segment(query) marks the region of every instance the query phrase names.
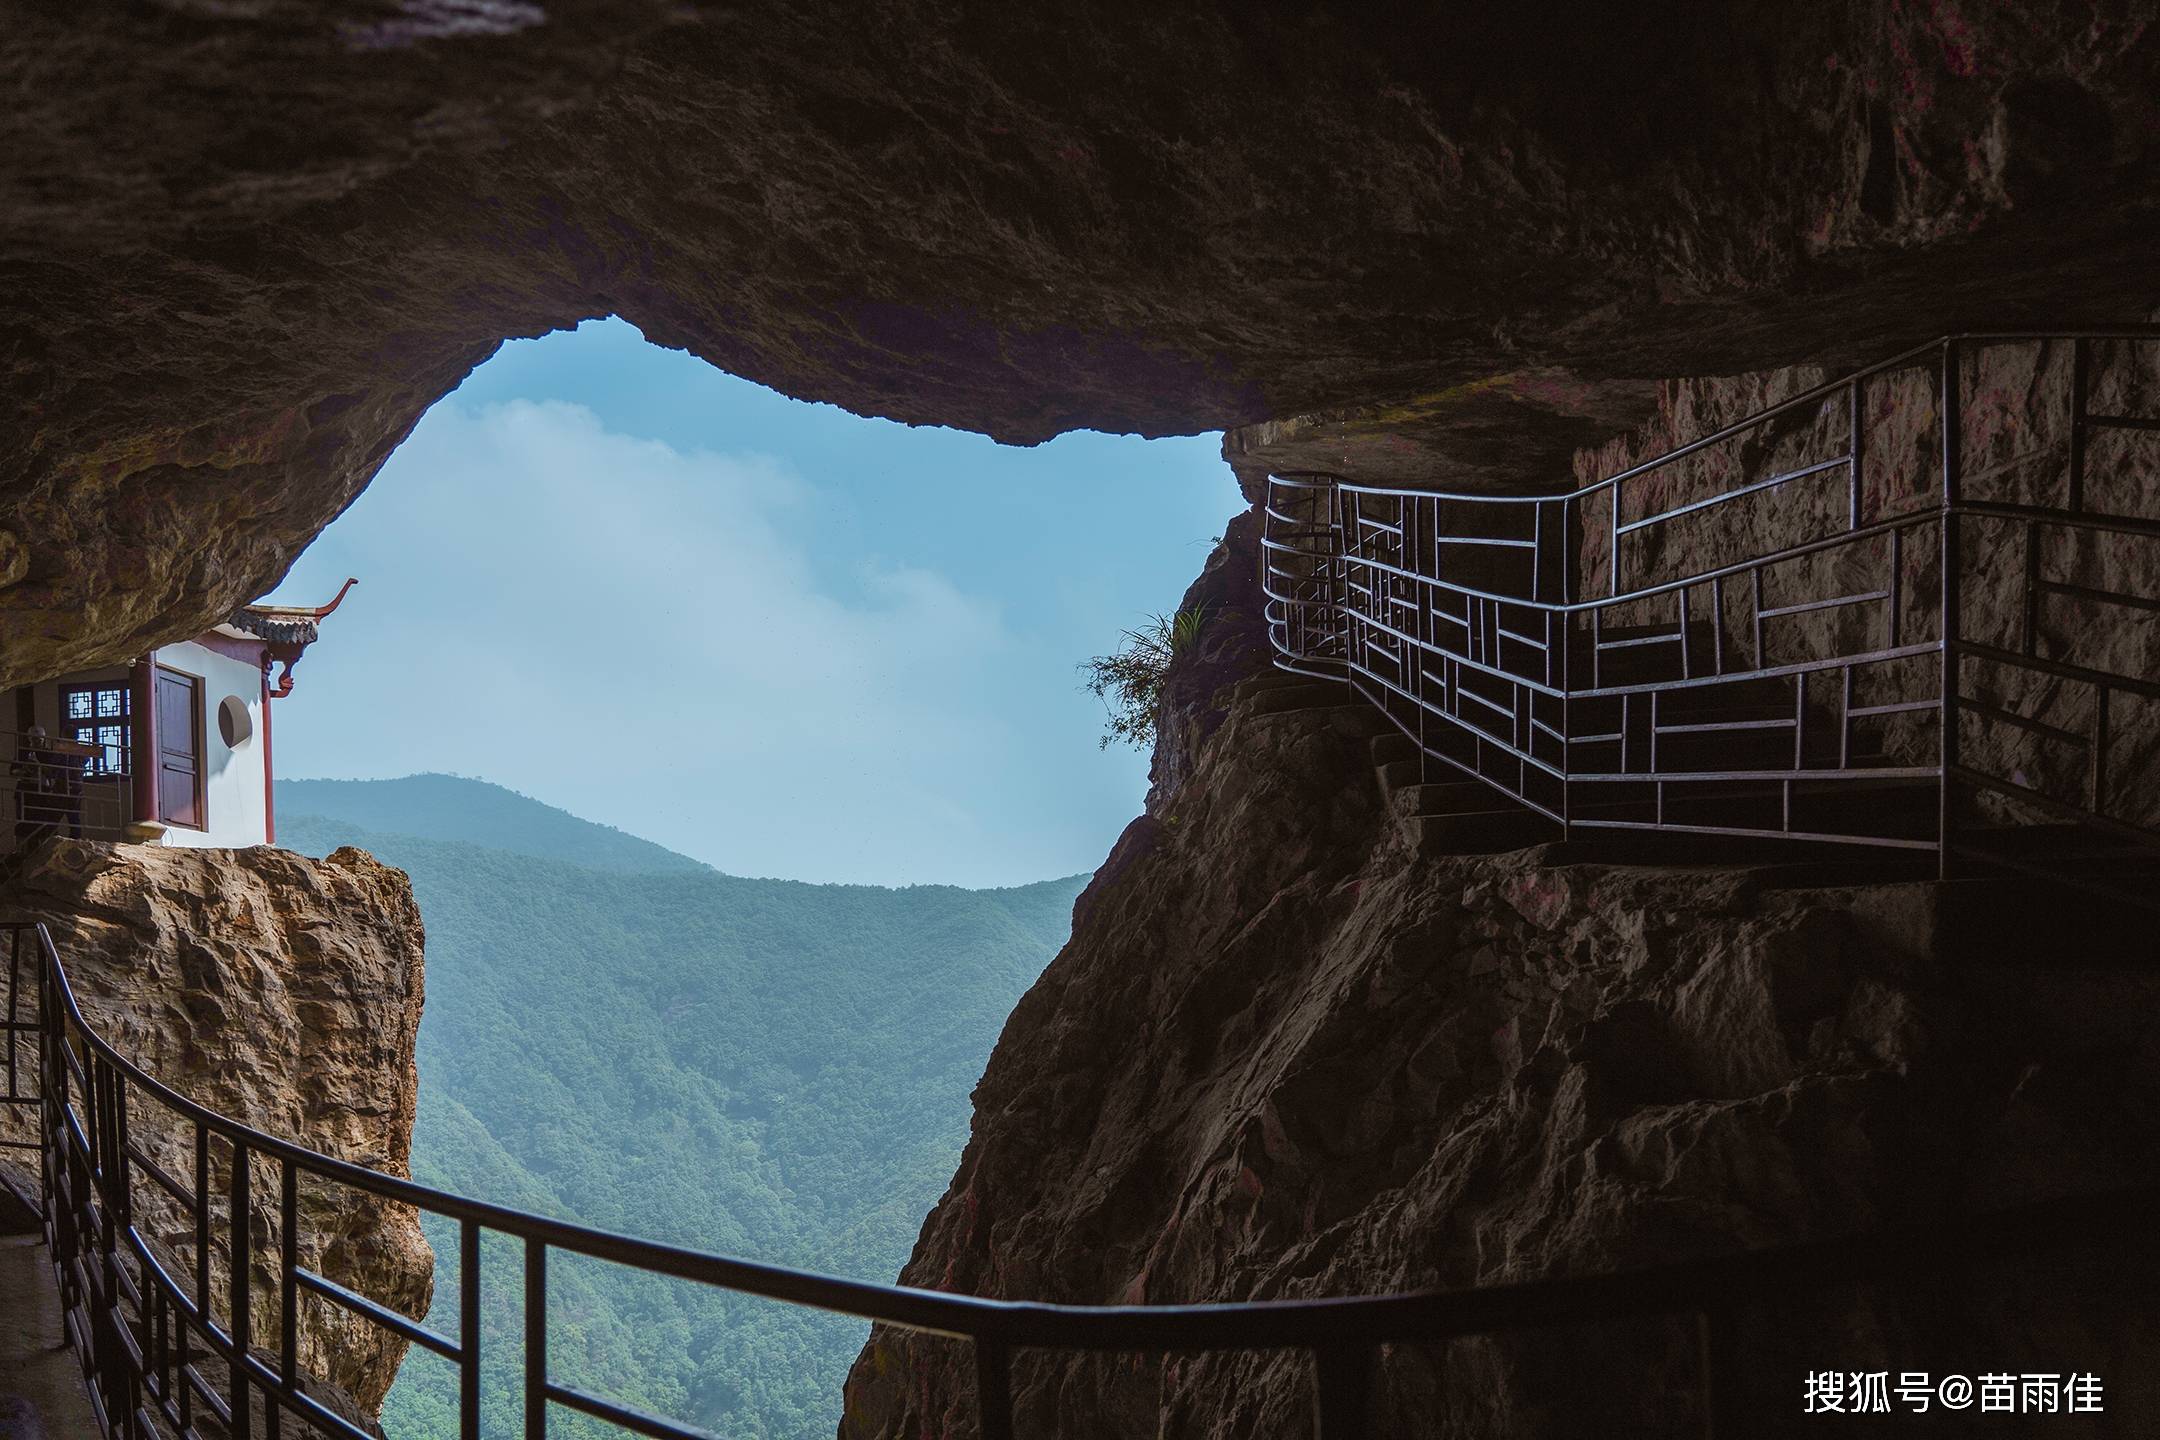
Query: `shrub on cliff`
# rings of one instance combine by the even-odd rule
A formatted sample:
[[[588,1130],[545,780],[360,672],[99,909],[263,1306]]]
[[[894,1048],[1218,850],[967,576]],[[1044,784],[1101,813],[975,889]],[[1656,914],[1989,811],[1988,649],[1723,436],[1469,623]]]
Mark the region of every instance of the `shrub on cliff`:
[[[1144,750],[1153,743],[1165,679],[1173,660],[1195,647],[1209,618],[1205,607],[1181,610],[1172,615],[1154,614],[1140,628],[1123,631],[1124,647],[1110,654],[1094,656],[1081,664],[1085,689],[1104,703],[1107,714],[1106,731],[1099,743],[1105,749],[1115,740]]]

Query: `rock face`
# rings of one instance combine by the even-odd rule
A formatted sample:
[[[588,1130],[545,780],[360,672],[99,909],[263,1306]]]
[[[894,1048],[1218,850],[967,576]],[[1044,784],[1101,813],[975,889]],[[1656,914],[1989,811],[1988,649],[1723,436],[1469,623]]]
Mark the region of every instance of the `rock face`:
[[[5,900],[9,913],[49,924],[88,1022],[133,1062],[195,1102],[302,1145],[397,1176],[407,1176],[417,1091],[414,1046],[423,998],[423,931],[405,875],[350,847],[318,861],[275,849],[200,850],[60,841],[39,850]],[[410,1207],[304,1180],[300,1194],[300,1257],[306,1267],[407,1315],[424,1315],[433,1290],[433,1257]],[[351,1397],[367,1418],[376,1414],[408,1344],[320,1299],[309,1299],[300,1312],[298,1365]],[[174,1176],[192,1176],[192,1133],[156,1104],[139,1100],[130,1111],[130,1136]],[[138,1226],[192,1274],[192,1228],[159,1190],[146,1182],[137,1186]],[[276,1172],[258,1165],[254,1178],[253,1254],[274,1258],[281,1243]],[[257,1261],[252,1322],[258,1341],[279,1335],[279,1291],[273,1265]],[[229,1151],[213,1144],[213,1193],[227,1194]],[[215,1245],[212,1268],[221,1317],[228,1284],[223,1245]],[[226,1223],[219,1203],[214,1234]]]
[[[2117,318],[2149,309],[2159,32],[2142,6],[2097,12],[2037,3],[1706,6],[1683,18],[1616,5],[1551,17],[1508,7],[1166,7],[1096,0],[1045,15],[991,2],[724,6],[669,0],[369,0],[351,5],[157,3],[132,7],[20,7],[0,69],[10,103],[0,155],[0,344],[0,685],[57,674],[200,631],[264,589],[365,483],[423,410],[501,341],[612,312],[727,369],[802,397],[1029,442],[1078,426],[1159,433],[1263,422],[1233,448],[1245,468],[1295,458],[1370,475],[1450,475],[1515,484],[1646,412],[1652,377],[1865,356],[1952,325]]]
[[[1483,858],[1421,855],[1396,834],[1367,755],[1376,721],[1359,709],[1272,714],[1249,686],[1187,758],[1185,783],[1128,831],[1079,903],[1073,940],[1012,1015],[977,1093],[974,1132],[951,1188],[927,1221],[904,1282],[973,1294],[1083,1303],[1157,1303],[1369,1293],[1620,1270],[2151,1179],[2160,1081],[2160,979],[2085,949],[2058,906],[2012,887],[1880,882],[1833,889],[1792,868],[1649,869],[1534,850]],[[2080,1433],[2130,1435],[2160,1421],[2160,1329],[2116,1256],[1968,1281],[1944,1293],[1783,1298],[1732,1319],[1738,1362],[1722,1371],[1765,1436],[1801,1425],[1802,1378],[1810,1369],[2065,1369],[2075,1362],[2110,1377],[2109,1420]],[[1393,1436],[1699,1435],[1693,1328],[1678,1323],[1608,1326],[1385,1352],[1375,1434]],[[1022,1351],[1015,1364],[1017,1434],[1297,1437],[1310,1422],[1307,1361],[1269,1354],[1071,1362]],[[844,1438],[973,1435],[973,1364],[965,1346],[876,1331],[850,1378]]]

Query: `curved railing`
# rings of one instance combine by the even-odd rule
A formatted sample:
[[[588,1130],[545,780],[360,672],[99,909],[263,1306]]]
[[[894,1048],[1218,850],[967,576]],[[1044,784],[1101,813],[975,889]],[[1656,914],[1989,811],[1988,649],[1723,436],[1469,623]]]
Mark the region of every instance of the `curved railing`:
[[[562,1406],[662,1440],[704,1440],[704,1432],[555,1380],[548,1357],[550,1256],[568,1254],[973,1344],[979,1433],[988,1440],[1013,1436],[1010,1366],[1016,1349],[1086,1352],[1306,1351],[1312,1358],[1318,1440],[1362,1435],[1370,1420],[1374,1363],[1381,1347],[1586,1322],[1692,1316],[1698,1328],[1706,1435],[1749,1433],[1714,1375],[1730,1358],[1731,1317],[1758,1301],[1788,1302],[1798,1292],[1983,1266],[2016,1256],[2104,1246],[2119,1258],[2151,1242],[2150,1218],[2160,1187],[2050,1201],[1988,1214],[1628,1272],[1446,1292],[1185,1306],[1081,1306],[995,1300],[841,1279],[639,1240],[455,1195],[306,1149],[194,1103],[119,1054],[86,1020],[44,925],[0,925],[11,935],[5,1102],[36,1112],[37,1138],[5,1143],[37,1154],[43,1177],[44,1225],[67,1325],[103,1435],[114,1438],[327,1435],[366,1440],[367,1431],[323,1403],[298,1365],[300,1297],[312,1295],[457,1366],[462,1437],[479,1436],[481,1347],[506,1342],[482,1336],[482,1236],[506,1236],[523,1249],[522,1357],[525,1436],[544,1440],[549,1411]],[[303,1263],[302,1185],[340,1187],[455,1221],[458,1231],[459,1334],[443,1335]],[[146,1186],[178,1206],[192,1238],[167,1247],[136,1223]],[[264,1270],[275,1288],[273,1334],[255,1333]],[[192,1157],[192,1180],[178,1179],[155,1152],[176,1146]],[[23,979],[35,983],[35,1009],[21,1005]],[[33,1050],[34,1067],[18,1067],[18,1048]],[[258,1230],[272,1254],[255,1254]]]
[[[1951,335],[1781,402],[1604,479],[1549,496],[1499,496],[1360,484],[1320,473],[1270,477],[1259,577],[1277,665],[1296,673],[1346,678],[1436,761],[1484,781],[1553,822],[1555,837],[1593,830],[1654,830],[1858,844],[2023,865],[2018,847],[2000,844],[2006,819],[2066,821],[2133,850],[2160,844],[2160,797],[2138,763],[2160,742],[2160,689],[2151,648],[2127,633],[2160,609],[2160,453],[2136,445],[2160,427],[2159,328],[2140,326],[2073,332]]]

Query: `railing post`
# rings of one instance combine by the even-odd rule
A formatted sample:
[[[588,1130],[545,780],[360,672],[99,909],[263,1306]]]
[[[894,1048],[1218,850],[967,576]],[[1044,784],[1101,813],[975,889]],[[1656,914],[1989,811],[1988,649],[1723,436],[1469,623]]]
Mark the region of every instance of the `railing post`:
[[[103,1115],[103,1094],[101,1065],[93,1053],[85,1069],[84,1084],[87,1090],[82,1124],[85,1141],[90,1151],[89,1162],[94,1169],[102,1165],[103,1147],[102,1127]]]
[[[1341,487],[1337,478],[1330,475],[1324,493],[1332,556],[1328,566],[1330,578],[1330,606],[1335,623],[1334,639],[1338,657],[1344,662],[1346,684],[1349,677],[1347,665],[1351,655],[1350,640],[1351,629],[1348,602],[1349,553]]]
[[[117,1280],[114,1256],[113,1207],[108,1188],[112,1172],[110,1109],[111,1077],[104,1058],[92,1054],[88,1071],[90,1140],[89,1181],[85,1189],[87,1212],[93,1228],[89,1240],[95,1248],[87,1318],[93,1356],[93,1379],[108,1417],[125,1416],[114,1368],[118,1346],[115,1339],[113,1311],[117,1304]]]
[[[1954,771],[1959,762],[1958,719],[1961,555],[1959,530],[1961,425],[1959,354],[1954,338],[1943,342],[1940,409],[1942,485],[1939,642],[1940,650],[1940,768],[1938,798],[1938,875],[1941,880],[1951,880],[1955,870],[1952,840]]]
[[[1560,601],[1571,606],[1581,600],[1583,585],[1582,554],[1584,539],[1582,517],[1583,505],[1581,496],[1577,494],[1567,498],[1563,505],[1562,543],[1563,549],[1561,568]]]
[[[288,1392],[297,1388],[298,1304],[298,1271],[300,1267],[298,1239],[298,1171],[290,1156],[282,1160],[280,1204],[280,1261],[281,1347],[280,1380]],[[278,1412],[274,1405],[268,1408],[273,1416]]]
[[[229,1367],[232,1435],[238,1440],[250,1440],[252,1421],[245,1361],[252,1344],[250,1290],[252,1259],[250,1161],[246,1145],[235,1138],[231,1143],[232,1152],[229,1185],[229,1329],[233,1353]]]
[[[1849,509],[1848,529],[1856,530],[1861,527],[1863,511],[1863,479],[1865,427],[1866,419],[1863,397],[1864,377],[1856,377],[1850,382],[1849,403],[1850,442],[1849,447]]]
[[[113,1114],[113,1154],[116,1170],[118,1218],[122,1229],[131,1229],[133,1224],[133,1209],[126,1079],[114,1068],[110,1073]]]
[[[64,1258],[62,1226],[57,1212],[61,1087],[59,1076],[65,1066],[59,1054],[62,1041],[58,1035],[58,1009],[53,996],[53,981],[40,958],[39,1065],[40,1104],[39,1108],[41,1181],[44,1189],[46,1240],[56,1260]]]
[[[547,1350],[546,1245],[536,1237],[528,1235],[525,1241],[525,1285],[524,1424],[526,1440],[546,1440],[547,1394]]]
[[[11,932],[6,1044],[7,1042],[6,1069],[7,1095],[11,1098],[18,1096],[18,1036],[15,1027],[18,1022],[20,989],[20,967],[23,931],[18,928]]]
[[[1733,1440],[1744,1435],[1735,1379],[1741,1369],[1735,1362],[1735,1331],[1738,1313],[1729,1309],[1706,1309],[1695,1312],[1699,1380],[1702,1394],[1703,1440]]]
[[[1369,1425],[1370,1352],[1362,1346],[1345,1346],[1315,1350],[1315,1440],[1361,1440]]]
[[[980,1440],[1013,1440],[1010,1375],[1010,1349],[1000,1340],[978,1335],[975,1340]]]
[[[127,1149],[126,1095],[124,1078],[110,1060],[103,1063],[107,1101],[107,1166],[102,1238],[106,1289],[106,1313],[100,1317],[101,1326],[110,1338],[110,1364],[112,1372],[108,1382],[124,1421],[118,1427],[123,1434],[135,1433],[134,1414],[137,1407],[139,1378],[121,1341],[122,1312],[121,1237],[132,1224],[132,1202]]]
[[[169,1295],[161,1285],[152,1284],[145,1292],[152,1303],[151,1340],[154,1358],[152,1365],[157,1377],[158,1398],[162,1406],[169,1405],[172,1391],[171,1344],[171,1307]]]
[[[1560,835],[1564,841],[1575,839],[1575,617],[1577,610],[1560,612],[1560,768],[1565,775],[1560,784]],[[1563,604],[1579,604],[1583,595],[1583,498],[1579,492],[1568,498],[1560,531],[1566,551],[1560,558],[1560,599]],[[1596,656],[1592,656],[1591,674],[1596,677]]]
[[[2108,780],[2108,752],[2111,742],[2111,689],[2105,685],[2096,686],[2096,704],[2093,736],[2090,748],[2090,780],[2091,790],[2090,809],[2093,814],[2104,818],[2109,815],[2104,799]]]
[[[1572,695],[1574,688],[1573,652],[1576,648],[1577,612],[1571,609],[1561,612],[1559,650],[1562,699],[1563,840],[1572,839],[1572,804],[1574,785]],[[1579,493],[1570,497],[1563,506],[1561,603],[1573,606],[1583,598],[1583,549],[1585,542],[1582,498]]]
[[[2028,520],[2021,525],[2024,533],[2020,653],[2029,658],[2037,655],[2040,600],[2039,526]]]
[[[195,1297],[206,1331],[214,1313],[214,1300],[211,1283],[210,1216],[209,1212],[210,1160],[209,1131],[199,1118],[194,1124],[195,1276],[197,1287]]]
[[[2086,423],[2089,383],[2087,348],[2085,341],[2073,338],[2072,343],[2072,371],[2069,410],[2069,446],[2067,488],[2067,508],[2074,516],[2083,512],[2085,456],[2087,444]]]
[[[460,1221],[460,1440],[478,1440],[480,1408],[481,1305],[480,1284],[480,1230],[477,1222],[466,1216]]]
[[[213,1311],[209,1258],[209,1155],[208,1130],[198,1118],[193,1127],[193,1214],[195,1262],[195,1306],[208,1350],[208,1333]],[[185,1374],[192,1360],[187,1317],[182,1315],[179,1325],[180,1406],[183,1430],[193,1423],[194,1388]]]
[[[1541,499],[1532,503],[1533,518],[1531,599],[1533,603],[1542,603],[1544,599],[1546,562],[1545,527],[1544,520],[1546,507],[1549,502]]]
[[[1620,557],[1621,521],[1620,517],[1622,492],[1621,482],[1616,478],[1609,488],[1610,507],[1610,533],[1608,563],[1608,597],[1617,597],[1620,592]]]

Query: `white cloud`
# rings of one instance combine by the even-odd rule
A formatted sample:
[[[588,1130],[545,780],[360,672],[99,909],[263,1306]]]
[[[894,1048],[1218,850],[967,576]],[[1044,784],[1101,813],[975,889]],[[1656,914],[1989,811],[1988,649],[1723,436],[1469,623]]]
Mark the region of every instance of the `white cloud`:
[[[473,409],[451,399],[436,406],[311,559],[350,565],[365,583],[329,629],[278,729],[283,774],[389,776],[434,769],[481,775],[740,872],[817,879],[1015,883],[1074,866],[984,822],[999,791],[1029,784],[1025,748],[997,707],[979,703],[1023,657],[996,604],[922,568],[857,564],[821,548],[819,493],[773,457],[692,451],[609,431],[583,406],[522,401]]]

